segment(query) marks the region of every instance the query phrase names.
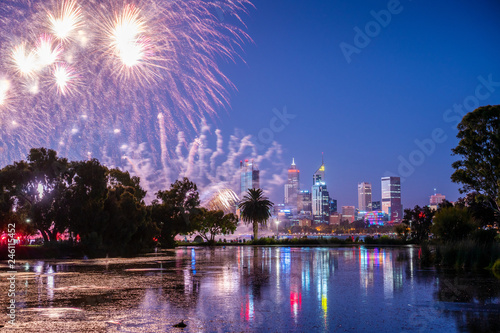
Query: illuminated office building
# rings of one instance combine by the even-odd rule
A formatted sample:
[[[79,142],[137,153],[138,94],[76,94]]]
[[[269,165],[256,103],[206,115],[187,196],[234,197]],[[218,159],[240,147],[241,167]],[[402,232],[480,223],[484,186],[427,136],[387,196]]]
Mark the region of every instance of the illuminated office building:
[[[297,211],[297,204],[299,189],[300,180],[299,178],[300,172],[297,168],[293,158],[290,168],[288,170],[288,177],[287,182],[284,187],[285,191],[284,203],[287,205],[295,212]]]
[[[382,209],[388,217],[390,223],[400,223],[403,218],[403,208],[401,202],[401,190],[400,177],[382,177],[381,181],[382,203]]]
[[[337,200],[335,199],[331,199],[330,197],[330,214],[338,212],[337,211]]]
[[[355,220],[355,216],[356,210],[354,206],[342,206],[342,219],[343,221],[347,220],[349,223],[353,223]]]
[[[343,221],[342,218],[342,214],[341,214],[337,212],[333,212],[329,217],[329,224],[332,225],[341,225],[339,224]]]
[[[248,159],[244,161],[240,161],[240,182],[241,186],[240,188],[241,194],[240,198],[243,198],[248,189],[255,188],[260,188],[259,175],[259,171],[255,165],[254,166],[253,159],[250,163]]]
[[[330,199],[329,195],[325,181],[325,168],[323,160],[321,165],[318,169],[313,175],[312,198],[312,212],[316,222],[321,222],[328,221],[328,217],[330,213]]]
[[[372,210],[372,188],[370,183],[362,182],[363,183],[358,183],[358,207],[359,211],[367,212]]]
[[[444,201],[446,197],[444,195],[437,193],[436,195],[436,193],[430,197],[430,208],[434,210],[437,210],[438,206]]]
[[[303,190],[298,193],[297,206],[297,210],[299,214],[312,214],[312,203],[311,192],[307,190]]]

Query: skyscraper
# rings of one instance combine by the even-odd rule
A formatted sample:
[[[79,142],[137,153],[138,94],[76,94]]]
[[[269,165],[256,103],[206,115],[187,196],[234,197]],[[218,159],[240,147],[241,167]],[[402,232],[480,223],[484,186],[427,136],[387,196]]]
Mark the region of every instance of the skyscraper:
[[[298,214],[307,214],[311,215],[312,213],[312,202],[311,195],[310,191],[306,190],[303,190],[298,193],[297,208]]]
[[[325,181],[325,167],[322,159],[322,164],[318,169],[313,175],[312,198],[312,211],[313,215],[317,221],[327,221],[330,211],[330,201],[329,195]]]
[[[382,177],[381,181],[382,195],[382,209],[389,217],[389,222],[398,223],[402,221],[403,217],[403,210],[401,202],[401,192],[400,177]]]
[[[312,186],[312,212],[314,216],[316,221],[321,222],[327,220],[330,213],[329,194],[325,184],[318,184],[318,183]]]
[[[335,199],[331,199],[330,197],[330,214],[338,212],[337,211],[337,200]]]
[[[313,175],[313,185],[317,184],[318,183],[324,183],[325,181],[325,168],[323,160],[323,157],[322,159],[322,163],[320,167],[318,169]]]
[[[355,220],[355,207],[353,206],[342,206],[342,219],[343,221],[346,220],[350,223],[353,223]]]
[[[295,213],[297,209],[297,201],[299,189],[300,180],[299,179],[300,171],[296,167],[295,163],[293,158],[290,168],[288,170],[288,177],[287,184],[285,184],[285,194],[284,203],[290,207]]]
[[[438,206],[446,199],[445,195],[439,194],[440,193],[436,193],[430,197],[430,205],[429,205],[431,209],[437,210]]]
[[[241,186],[240,188],[241,194],[240,199],[244,196],[247,190],[253,188],[260,188],[259,171],[255,165],[254,167],[253,159],[250,163],[247,158],[244,162],[240,160],[240,182]]]
[[[372,209],[372,188],[370,183],[362,182],[363,183],[358,183],[358,207],[359,211],[363,211],[364,212],[373,210]]]

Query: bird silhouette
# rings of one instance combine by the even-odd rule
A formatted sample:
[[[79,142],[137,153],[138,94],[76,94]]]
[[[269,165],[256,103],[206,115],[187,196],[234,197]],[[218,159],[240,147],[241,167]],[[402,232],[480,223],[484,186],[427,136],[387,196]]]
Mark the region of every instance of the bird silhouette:
[[[187,326],[184,322],[183,319],[180,323],[173,325],[173,327],[184,328]]]

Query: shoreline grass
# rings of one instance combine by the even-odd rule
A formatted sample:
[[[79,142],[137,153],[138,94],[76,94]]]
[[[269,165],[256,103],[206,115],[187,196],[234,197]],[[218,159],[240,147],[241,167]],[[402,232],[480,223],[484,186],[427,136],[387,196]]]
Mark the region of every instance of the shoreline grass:
[[[335,237],[321,238],[292,238],[278,239],[266,237],[261,238],[256,241],[228,242],[219,241],[211,244],[206,242],[197,243],[191,242],[185,242],[181,241],[176,243],[179,246],[255,246],[333,246],[369,246],[369,247],[376,246],[402,246],[413,245],[413,243],[407,242],[400,239],[395,239],[385,236],[377,238],[367,236],[364,240],[360,240],[358,236],[354,240],[348,239],[340,239]]]
[[[422,244],[421,262],[425,266],[435,266],[445,268],[450,268],[458,270],[478,270],[482,269],[493,270],[493,268],[500,271],[500,243],[494,242],[478,242],[471,240],[461,240],[463,241],[449,242],[442,244],[430,244],[426,243]]]

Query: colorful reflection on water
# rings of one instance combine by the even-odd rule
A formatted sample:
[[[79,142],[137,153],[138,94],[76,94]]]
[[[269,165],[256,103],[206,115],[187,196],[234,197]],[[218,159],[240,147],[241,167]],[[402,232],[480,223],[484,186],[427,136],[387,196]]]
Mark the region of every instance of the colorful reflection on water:
[[[141,258],[61,261],[31,261],[24,264],[18,298],[20,331],[42,325],[63,331],[79,325],[89,325],[89,331],[175,331],[172,325],[184,319],[188,324],[184,332],[215,331],[304,331],[425,332],[429,330],[436,332],[471,331],[496,329],[500,324],[500,282],[491,276],[476,274],[452,274],[420,269],[416,260],[417,248],[308,248],[235,246],[224,248],[182,248]],[[0,301],[5,302],[5,295],[0,295]],[[5,287],[3,280],[0,287]]]

